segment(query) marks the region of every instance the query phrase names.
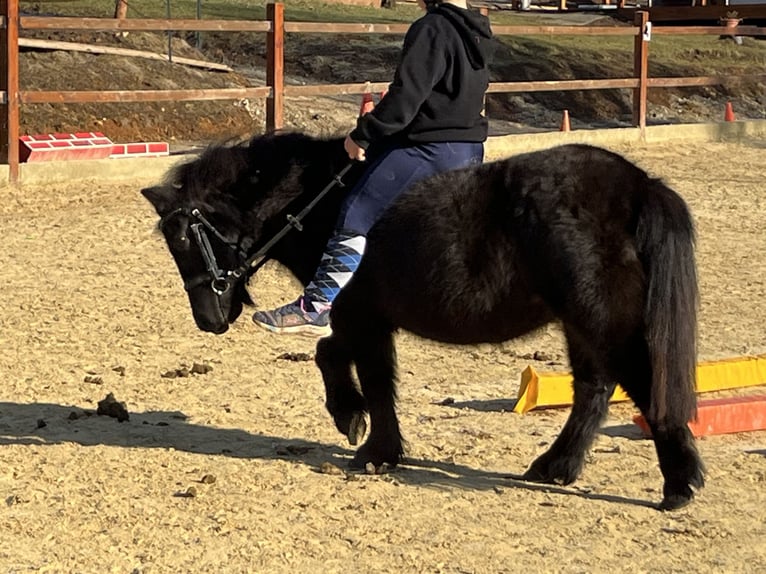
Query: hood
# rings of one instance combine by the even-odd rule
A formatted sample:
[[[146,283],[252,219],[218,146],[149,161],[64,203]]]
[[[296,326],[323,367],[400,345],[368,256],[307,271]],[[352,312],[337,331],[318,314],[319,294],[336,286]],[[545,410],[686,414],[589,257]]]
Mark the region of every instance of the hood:
[[[463,9],[449,4],[439,4],[430,10],[430,12],[443,15],[453,24],[463,41],[470,64],[475,69],[480,69],[488,65],[494,52],[494,42],[488,18],[476,11]]]

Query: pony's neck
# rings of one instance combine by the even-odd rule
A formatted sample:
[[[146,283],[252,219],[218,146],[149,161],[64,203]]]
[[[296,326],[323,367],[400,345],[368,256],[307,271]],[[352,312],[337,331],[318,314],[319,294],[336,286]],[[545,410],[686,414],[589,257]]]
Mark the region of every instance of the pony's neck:
[[[284,265],[304,286],[312,279],[328,241],[334,230],[342,200],[361,174],[362,169],[355,166],[343,178],[339,184],[336,180],[337,175],[349,162],[344,150],[342,140],[314,140],[304,151],[303,160],[296,158],[296,165],[300,165],[297,172],[290,175],[280,184],[286,201],[277,214],[264,224],[264,242],[274,236],[288,221],[288,216],[296,216],[330,184],[331,189],[314,205],[301,221],[301,229],[292,229],[270,250],[269,257]]]

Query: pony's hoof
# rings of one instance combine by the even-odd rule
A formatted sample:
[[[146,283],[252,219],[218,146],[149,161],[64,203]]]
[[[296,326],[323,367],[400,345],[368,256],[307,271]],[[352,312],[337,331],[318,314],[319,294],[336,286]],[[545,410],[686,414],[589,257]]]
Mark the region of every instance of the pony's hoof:
[[[680,509],[690,504],[694,499],[693,495],[689,497],[682,495],[672,495],[668,496],[665,496],[657,508],[662,511],[671,511]]]
[[[581,469],[581,465],[578,460],[574,459],[562,458],[550,459],[544,455],[532,463],[526,472],[522,475],[522,479],[529,482],[568,485],[574,482],[579,475]]]
[[[658,507],[660,511],[668,511],[677,510],[690,504],[694,498],[694,492],[689,486],[685,485],[676,489],[664,488],[664,497]]]
[[[354,457],[349,463],[349,468],[357,470],[362,470],[366,468],[368,464],[371,464],[377,469],[385,464],[390,469],[396,468],[403,455],[396,453],[401,451],[394,448],[377,449],[370,446],[369,441],[358,449]]]
[[[355,412],[352,416],[350,421],[348,430],[346,434],[349,443],[353,446],[357,445],[366,433],[367,427],[366,419],[363,412]]]
[[[543,474],[533,467],[530,467],[521,477],[521,479],[528,482],[543,483],[548,482]]]

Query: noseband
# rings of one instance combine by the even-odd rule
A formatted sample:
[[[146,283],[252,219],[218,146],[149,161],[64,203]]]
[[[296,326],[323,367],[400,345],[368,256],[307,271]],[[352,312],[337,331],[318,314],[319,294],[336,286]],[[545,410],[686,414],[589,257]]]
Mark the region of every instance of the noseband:
[[[228,271],[222,270],[219,266],[208,236],[208,231],[236,254],[239,260],[245,260],[247,256],[237,243],[230,242],[207,220],[197,208],[179,208],[172,211],[161,219],[159,226],[161,230],[168,221],[180,215],[184,215],[195,221],[189,226],[199,249],[208,273],[198,275],[184,282],[184,288],[189,291],[208,281],[213,292],[219,296],[224,294],[242,276],[239,268]]]
[[[208,272],[184,281],[184,290],[189,291],[209,281],[211,289],[216,296],[221,297],[241,279],[255,273],[268,260],[267,253],[281,238],[294,228],[301,232],[303,228],[301,221],[334,186],[346,187],[341,178],[353,167],[353,162],[342,169],[324,189],[300,212],[295,216],[288,214],[286,218],[288,223],[253,255],[248,256],[242,245],[245,241],[229,242],[209,221],[197,208],[177,208],[161,218],[159,225],[160,229],[170,220],[180,215],[185,215],[194,221],[190,227]],[[208,232],[220,241],[235,253],[240,263],[236,268],[224,271],[219,266],[208,236]]]

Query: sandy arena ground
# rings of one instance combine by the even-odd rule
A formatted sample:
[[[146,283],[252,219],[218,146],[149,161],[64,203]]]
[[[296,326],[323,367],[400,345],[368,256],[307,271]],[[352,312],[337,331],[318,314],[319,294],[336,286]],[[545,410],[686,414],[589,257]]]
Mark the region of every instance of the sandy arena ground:
[[[150,181],[138,180],[117,185],[93,182],[0,191],[0,275],[4,298],[0,318],[0,572],[144,573],[217,572],[394,572],[398,573],[593,572],[766,572],[766,431],[708,437],[698,444],[708,468],[708,484],[691,507],[670,514],[656,511],[662,484],[652,443],[639,437],[629,404],[615,405],[580,480],[570,487],[546,487],[512,480],[552,441],[565,421],[568,409],[510,413],[522,369],[530,363],[540,370],[568,369],[557,327],[505,345],[453,348],[400,334],[400,416],[410,447],[407,464],[387,475],[321,473],[322,462],[343,468],[352,453],[324,411],[321,377],[311,360],[298,360],[315,349],[312,339],[277,337],[254,327],[246,315],[223,337],[197,331],[174,265],[154,227],[157,219],[138,191]],[[687,144],[615,147],[656,175],[663,177],[690,202],[698,224],[702,295],[700,359],[766,353],[766,186],[766,141],[744,144]],[[297,287],[281,270],[267,267],[250,288],[262,306],[283,302],[297,294]],[[130,421],[94,415],[97,405],[109,392],[128,406]],[[536,350],[547,355],[545,362],[531,359]]]

